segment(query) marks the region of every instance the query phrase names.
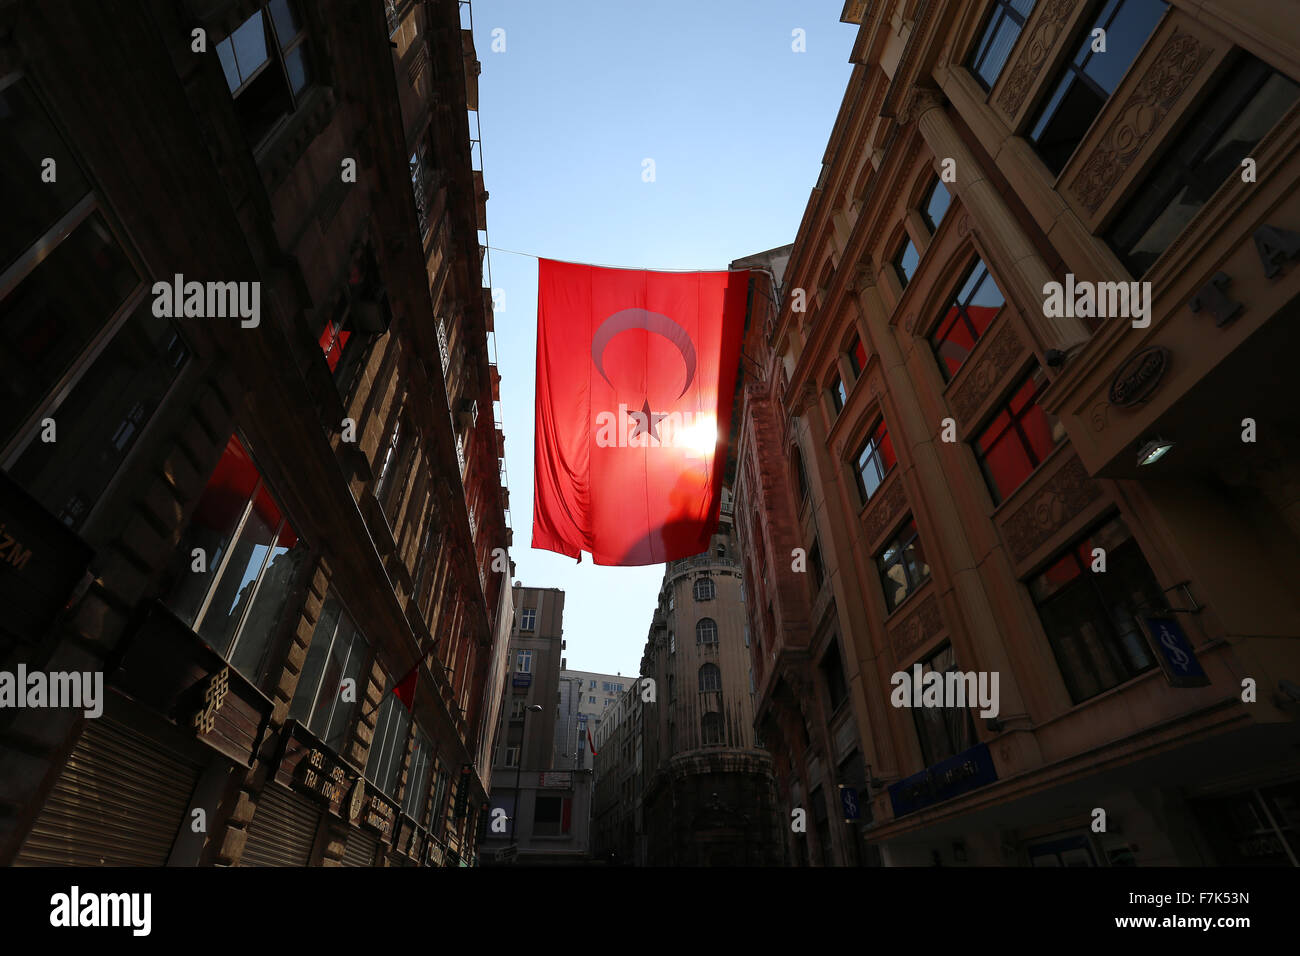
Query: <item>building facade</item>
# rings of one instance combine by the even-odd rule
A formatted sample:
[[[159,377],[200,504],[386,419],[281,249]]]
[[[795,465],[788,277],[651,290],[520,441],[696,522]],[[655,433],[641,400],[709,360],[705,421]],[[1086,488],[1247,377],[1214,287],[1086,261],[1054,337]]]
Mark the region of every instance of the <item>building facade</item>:
[[[27,865],[469,865],[491,781],[490,749],[512,612],[502,437],[492,413],[499,376],[489,359],[492,318],[477,245],[486,195],[472,163],[467,109],[476,109],[477,61],[457,3],[358,0],[325,6],[284,0],[161,4],[126,1],[101,4],[7,4],[0,13],[0,130],[6,222],[0,277],[0,349],[12,387],[0,437],[0,520],[32,557],[0,568],[0,584],[13,611],[0,634],[0,672],[102,680],[99,699],[0,707],[0,862]]]
[[[852,3],[843,15],[857,30],[851,77],[785,275],[780,312],[753,348],[767,385],[749,385],[746,442],[766,449],[741,462],[740,491],[760,519],[744,531],[747,557],[769,562],[768,607],[755,608],[759,729],[775,756],[786,806],[838,824],[804,834],[810,863],[852,863],[858,835],[889,864],[1134,865],[1297,864],[1300,644],[1297,409],[1276,360],[1295,344],[1300,283],[1300,25],[1279,21],[1270,4],[1141,0]],[[787,575],[784,555],[815,544],[818,561]],[[842,784],[855,791],[859,819],[838,799]],[[840,763],[855,744],[853,724],[865,768]],[[946,689],[928,701],[908,687],[935,684]]]
[[[641,862],[648,865],[711,866],[736,865],[780,865],[785,859],[773,784],[772,760],[755,735],[753,702],[755,690],[751,666],[744,583],[734,537],[731,491],[724,486],[719,526],[707,553],[667,564],[660,599],[642,658],[642,677],[654,680],[656,703],[643,705],[643,782],[639,797]]]
[[[584,863],[588,856],[591,801],[591,774],[556,756],[557,729],[563,722],[562,688],[564,591],[552,588],[530,588],[514,584],[515,625],[510,639],[505,696],[499,718],[493,786],[490,801],[490,820],[481,835],[485,863],[570,864]]]
[[[625,690],[602,714],[600,724],[593,734],[595,749],[593,764],[594,785],[591,816],[592,856],[595,861],[609,865],[629,865],[644,864],[647,857],[641,807],[644,782],[644,731],[647,708],[655,706],[643,700],[638,683]],[[656,610],[656,623],[660,616]]]
[[[635,680],[635,678],[581,671],[563,670],[560,675],[559,710],[556,723],[554,766],[593,770],[594,762],[588,742],[589,733],[593,739],[602,722],[602,713],[614,703]]]

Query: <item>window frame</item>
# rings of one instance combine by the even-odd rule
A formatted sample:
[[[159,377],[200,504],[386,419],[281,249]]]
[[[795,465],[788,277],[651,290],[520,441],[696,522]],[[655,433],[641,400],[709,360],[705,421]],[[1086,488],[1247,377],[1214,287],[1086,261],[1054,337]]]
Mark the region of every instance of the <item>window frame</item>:
[[[319,732],[311,727],[320,701],[320,692],[329,669],[329,661],[345,617],[352,631],[346,656],[340,670],[340,679],[347,677],[347,667],[358,647],[358,641],[362,652],[361,665],[357,682],[359,691],[363,690],[363,683],[367,678],[368,669],[373,661],[374,649],[339,594],[331,587],[326,597],[318,623],[324,615],[324,605],[332,600],[338,605],[339,613],[324,651],[324,665],[308,698],[310,704],[306,715],[294,718],[300,725],[332,747],[336,747],[336,743],[328,734],[330,725],[333,721],[334,708],[338,705],[340,695],[336,694],[331,703],[331,710]],[[344,725],[344,734],[354,725],[360,710],[360,702],[364,696],[364,692],[351,704],[352,712]],[[296,686],[294,695],[290,702],[291,716],[299,690]],[[316,639],[314,628],[307,652],[309,656]],[[298,680],[301,686],[301,669]],[[307,664],[304,656],[304,669]]]
[[[706,574],[702,574],[695,579],[693,583],[693,595],[696,602],[710,601],[716,599],[716,586],[711,575]]]
[[[716,621],[710,617],[703,617],[697,620],[695,629],[696,633],[697,645],[707,645],[718,646],[720,642],[718,628]],[[705,640],[704,635],[712,633],[712,640]]]
[[[891,614],[904,604],[931,578],[933,573],[920,544],[920,534],[914,515],[909,514],[890,538],[876,554],[875,559],[888,614]],[[895,602],[889,585],[888,570],[896,565],[902,568],[907,590]],[[921,562],[925,570],[914,577],[906,557],[908,547],[916,542],[920,554]],[[896,557],[886,562],[884,555],[891,550],[896,551]]]
[[[861,500],[861,505],[865,506],[874,497],[897,464],[897,455],[893,448],[892,440],[885,418],[880,414],[859,444],[851,464]],[[868,492],[863,474],[866,465],[874,462],[877,479],[875,487]],[[883,467],[882,449],[888,441],[888,449],[894,460],[888,467]]]
[[[1011,0],[994,0],[970,51],[963,61],[963,65],[987,96],[1000,79],[1036,5],[1032,3],[1027,14],[1014,9]],[[991,49],[993,41],[1005,20],[1010,20],[1017,25],[1016,33],[1007,52],[1007,59],[1003,60],[991,82],[987,82],[981,72],[981,52],[986,56]]]
[[[305,11],[306,5],[286,0],[291,10],[301,21],[301,29],[283,45],[280,39],[278,29],[270,9],[273,0],[259,0],[256,12],[237,24],[230,32],[213,42],[212,49],[218,60],[218,67],[222,72],[241,132],[247,136],[243,117],[236,103],[238,97],[246,93],[253,83],[274,66],[283,85],[283,92],[288,95],[289,108],[274,119],[256,141],[248,141],[248,146],[255,156],[260,156],[290,118],[300,111],[308,94],[318,82],[318,60],[312,48],[309,18]],[[241,75],[239,85],[232,89],[219,53],[220,45],[229,41],[233,54],[235,33],[249,22],[253,16],[261,16],[264,39],[268,43],[267,59],[247,77]],[[306,62],[307,79],[302,89],[295,93],[287,64],[288,56],[301,48]]]
[[[977,252],[972,260],[961,272],[951,291],[943,300],[942,311],[929,334],[926,338],[946,386],[956,379],[980,342],[997,321],[1007,304],[1005,295],[983,256]],[[956,368],[949,374],[946,364],[939,352],[945,338],[935,341],[945,327],[950,330],[956,327],[960,321],[973,338],[968,354]],[[991,282],[1002,300],[982,332],[978,331],[969,314],[973,301],[984,290],[986,282]],[[959,297],[981,267],[985,274],[972,288],[964,300]]]
[[[1058,419],[1043,409],[1039,400],[1044,392],[1050,387],[1051,381],[1041,366],[1034,364],[1025,374],[1017,378],[1005,397],[989,413],[980,427],[976,429],[969,443],[977,464],[992,498],[995,508],[1001,505],[1029,480],[1041,464],[1048,459],[1067,437]],[[1004,490],[997,488],[987,461],[987,453],[980,448],[986,434],[993,428],[996,421],[1003,414],[1007,415],[1009,422],[998,437],[998,443],[1013,436],[1030,462],[1030,469],[1016,486]],[[1049,428],[1054,435],[1054,444],[1041,457],[1024,431],[1024,419],[1037,408],[1045,416]],[[1018,412],[1012,410],[1011,403],[1027,382],[1031,382],[1038,378],[1037,385]]]
[[[952,193],[945,186],[940,176],[936,174],[923,194],[917,206],[917,211],[929,230],[931,236],[936,234],[940,225],[945,219],[952,205]],[[938,220],[934,220],[931,216],[930,209],[935,195],[940,188],[948,198],[943,210]]]
[[[704,662],[698,670],[698,688],[700,693],[720,693],[722,689],[722,677],[720,669],[717,665],[711,662]]]

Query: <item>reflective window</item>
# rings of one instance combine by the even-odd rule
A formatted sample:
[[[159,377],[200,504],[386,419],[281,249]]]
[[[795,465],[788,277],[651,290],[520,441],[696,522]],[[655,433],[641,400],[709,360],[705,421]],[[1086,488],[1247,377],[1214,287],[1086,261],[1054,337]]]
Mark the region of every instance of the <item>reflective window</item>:
[[[1056,417],[1048,414],[1038,402],[1038,397],[1049,383],[1041,369],[1035,368],[1016,388],[1005,405],[998,409],[973,444],[978,461],[996,505],[1003,500],[1023,482],[1065,436],[1064,428]]]
[[[891,440],[882,418],[871,431],[855,455],[855,474],[860,495],[864,503],[872,497],[896,461]]]
[[[973,74],[987,92],[994,85],[1025,23],[1035,4],[1035,0],[995,0],[980,37],[973,50],[967,64]]]
[[[969,355],[975,344],[988,328],[1004,303],[1004,297],[982,261],[977,259],[962,281],[950,304],[947,312],[931,336],[931,343],[945,380],[950,380]]]
[[[925,560],[914,519],[909,518],[896,536],[885,547],[876,559],[888,610],[892,611],[900,605],[907,596],[921,586],[930,577],[930,569]]]

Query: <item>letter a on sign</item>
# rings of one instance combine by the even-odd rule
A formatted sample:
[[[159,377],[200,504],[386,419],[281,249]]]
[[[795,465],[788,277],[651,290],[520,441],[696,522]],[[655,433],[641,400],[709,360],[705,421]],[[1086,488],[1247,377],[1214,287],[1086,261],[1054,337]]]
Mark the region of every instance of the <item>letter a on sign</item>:
[[[539,265],[533,546],[578,558],[585,549],[601,565],[648,565],[705,552],[718,522],[726,452],[750,272],[671,273],[603,268],[541,259]],[[622,418],[615,430],[608,427],[610,414]],[[597,441],[603,421],[606,440]]]

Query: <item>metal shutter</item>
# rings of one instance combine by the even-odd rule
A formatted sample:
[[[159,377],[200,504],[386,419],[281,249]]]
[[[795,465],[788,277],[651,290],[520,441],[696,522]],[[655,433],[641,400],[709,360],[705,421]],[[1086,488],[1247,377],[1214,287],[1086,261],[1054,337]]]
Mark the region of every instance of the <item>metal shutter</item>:
[[[310,801],[274,783],[268,783],[261,793],[240,860],[240,866],[305,866],[309,863],[321,815],[318,807]]]
[[[378,837],[365,832],[357,828],[352,828],[348,836],[341,862],[343,866],[360,867],[375,867],[375,859],[379,844]]]
[[[107,866],[165,866],[184,819],[202,768],[199,764],[182,758],[140,734],[105,717],[86,720],[83,730],[17,858],[14,865]]]

